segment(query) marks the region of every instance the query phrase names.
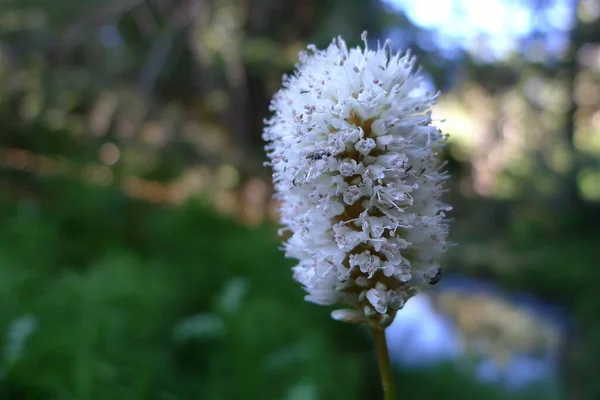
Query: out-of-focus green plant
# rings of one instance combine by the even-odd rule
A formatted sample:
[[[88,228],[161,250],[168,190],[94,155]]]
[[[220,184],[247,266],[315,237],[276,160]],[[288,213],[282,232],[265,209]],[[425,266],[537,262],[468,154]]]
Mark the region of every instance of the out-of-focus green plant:
[[[3,373],[0,379],[0,398],[5,399],[232,399],[281,399],[285,400],[366,399],[380,388],[369,388],[369,382],[377,382],[375,359],[366,334],[349,331],[303,300],[277,247],[274,230],[267,226],[248,229],[193,202],[179,208],[166,208],[135,201],[107,188],[101,189],[56,180],[43,182],[47,190],[43,199],[24,201],[0,200],[3,228],[0,233],[0,339],[4,345]],[[496,389],[482,386],[477,390],[466,384],[452,392],[475,400],[483,391],[490,397]],[[436,379],[451,381],[460,374],[450,369],[435,373]],[[423,393],[421,385],[401,384],[404,395]],[[442,396],[445,389],[429,389]],[[363,365],[371,366],[365,374]]]
[[[4,224],[0,236],[0,252],[3,260],[0,272],[0,331],[6,345],[0,389],[0,398],[79,399],[125,398],[130,399],[158,398],[257,399],[293,398],[307,392],[316,398],[341,399],[356,398],[360,385],[357,353],[341,353],[325,321],[304,304],[293,285],[268,228],[250,230],[193,204],[177,209],[164,209],[135,202],[111,191],[57,184],[64,195],[59,199],[42,202],[2,203]],[[345,390],[339,391],[335,381],[350,380]]]

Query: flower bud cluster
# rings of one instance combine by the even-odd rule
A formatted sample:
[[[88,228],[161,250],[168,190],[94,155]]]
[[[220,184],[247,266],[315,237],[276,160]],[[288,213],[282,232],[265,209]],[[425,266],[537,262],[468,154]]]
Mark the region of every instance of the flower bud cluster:
[[[294,269],[294,277],[307,290],[306,300],[324,305],[344,304],[352,308],[332,312],[334,319],[389,325],[398,311],[420,286],[437,282],[442,274],[436,259],[446,249],[448,228],[444,212],[451,209],[440,200],[443,181],[447,178],[439,154],[447,139],[432,123],[430,108],[438,96],[422,90],[422,78],[414,68],[415,58],[409,54],[392,53],[389,42],[370,50],[363,33],[364,48],[349,49],[340,37],[322,51],[311,45],[300,56],[300,63],[293,74],[284,78],[283,87],[274,97],[270,106],[275,115],[267,122],[264,134],[277,197],[280,203],[281,223],[291,233],[284,246],[286,256],[299,260]]]

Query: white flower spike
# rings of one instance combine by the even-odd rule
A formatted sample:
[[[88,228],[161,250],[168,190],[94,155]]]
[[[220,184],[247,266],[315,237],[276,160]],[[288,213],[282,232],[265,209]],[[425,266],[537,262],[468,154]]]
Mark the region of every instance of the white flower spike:
[[[306,300],[324,305],[343,304],[355,310],[339,310],[332,313],[335,319],[386,326],[392,322],[398,309],[424,285],[437,283],[442,275],[436,260],[446,248],[448,227],[444,212],[451,209],[440,200],[443,181],[447,178],[439,154],[447,139],[432,123],[430,109],[438,95],[423,92],[421,76],[414,70],[415,58],[408,52],[404,55],[392,53],[390,42],[371,50],[363,33],[364,48],[348,49],[342,38],[335,39],[324,51],[311,45],[302,53],[294,74],[283,78],[283,87],[273,98],[270,109],[275,113],[267,123],[263,136],[273,173],[276,196],[280,203],[281,222],[291,233],[284,247],[287,256],[300,261],[294,268],[294,278],[303,285],[308,293]]]

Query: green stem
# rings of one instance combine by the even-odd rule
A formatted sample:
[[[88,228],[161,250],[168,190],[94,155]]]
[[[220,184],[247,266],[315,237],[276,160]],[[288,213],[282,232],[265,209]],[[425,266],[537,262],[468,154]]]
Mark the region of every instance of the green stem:
[[[372,331],[376,349],[384,396],[384,400],[396,400],[393,376],[386,340],[384,328],[374,327]]]

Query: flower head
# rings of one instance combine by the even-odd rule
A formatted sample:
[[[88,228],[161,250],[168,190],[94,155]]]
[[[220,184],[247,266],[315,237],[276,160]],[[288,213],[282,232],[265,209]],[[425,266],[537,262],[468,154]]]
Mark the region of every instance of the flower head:
[[[437,94],[426,93],[422,88],[422,77],[414,70],[415,58],[409,54],[392,53],[389,42],[370,50],[363,33],[364,48],[349,49],[340,37],[322,51],[311,45],[302,53],[294,74],[284,78],[283,87],[273,98],[270,109],[275,113],[268,122],[263,135],[273,174],[276,197],[280,202],[281,222],[291,234],[284,247],[287,256],[299,260],[294,269],[294,277],[308,291],[307,300],[324,305],[343,304],[351,306],[353,310],[337,310],[332,316],[337,319],[378,323],[384,326],[390,324],[397,312],[419,287],[437,281],[442,274],[436,260],[446,247],[447,227],[444,212],[451,209],[440,200],[443,181],[447,178],[439,154],[447,138],[433,125],[429,108],[436,102]]]

